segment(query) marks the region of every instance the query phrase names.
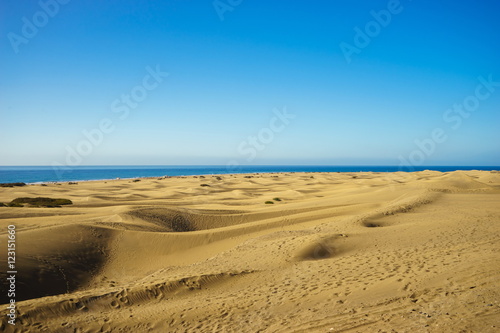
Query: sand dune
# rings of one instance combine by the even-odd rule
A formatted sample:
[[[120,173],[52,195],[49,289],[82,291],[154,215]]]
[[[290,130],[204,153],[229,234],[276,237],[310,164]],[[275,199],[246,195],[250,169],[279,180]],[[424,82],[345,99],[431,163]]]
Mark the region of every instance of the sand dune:
[[[425,171],[413,173],[313,173],[230,175],[106,181],[0,189],[0,202],[8,202],[18,197],[47,197],[72,199],[73,205],[60,208],[0,207],[0,242],[5,245],[8,225],[15,224],[17,232],[17,319],[15,327],[7,323],[6,293],[2,291],[0,332],[21,332],[432,332],[500,332],[500,172],[473,171],[445,173]],[[5,250],[0,252],[0,266],[7,267]],[[2,270],[0,278],[6,282],[6,270]]]

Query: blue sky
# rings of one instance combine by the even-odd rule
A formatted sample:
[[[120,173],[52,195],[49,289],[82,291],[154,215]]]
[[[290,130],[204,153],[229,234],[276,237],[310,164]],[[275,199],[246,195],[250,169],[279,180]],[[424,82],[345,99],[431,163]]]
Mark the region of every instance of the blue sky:
[[[26,1],[4,0],[0,5],[0,165],[102,165],[269,164],[383,165],[500,165],[500,26],[498,1],[405,0],[397,1],[265,1],[261,0],[173,1],[78,1],[58,0]],[[346,45],[357,52],[345,54]]]

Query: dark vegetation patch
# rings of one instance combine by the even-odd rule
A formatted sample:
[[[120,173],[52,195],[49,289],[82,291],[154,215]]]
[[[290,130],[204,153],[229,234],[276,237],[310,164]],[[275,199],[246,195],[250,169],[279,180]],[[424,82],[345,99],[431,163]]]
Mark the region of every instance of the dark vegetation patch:
[[[17,203],[16,203],[10,202],[12,203],[7,203],[6,206],[9,207],[24,207],[24,205]]]
[[[274,202],[272,201],[266,201],[265,204],[274,204]]]
[[[72,201],[68,199],[57,199],[41,197],[33,198],[24,197],[22,198],[16,198],[6,205],[9,207],[24,207],[25,203],[31,207],[47,207],[51,208],[56,207],[60,207],[63,205],[68,205],[72,204]]]
[[[19,186],[17,187],[26,186],[26,184],[22,182],[17,182],[13,183],[0,183],[0,187],[12,187]]]

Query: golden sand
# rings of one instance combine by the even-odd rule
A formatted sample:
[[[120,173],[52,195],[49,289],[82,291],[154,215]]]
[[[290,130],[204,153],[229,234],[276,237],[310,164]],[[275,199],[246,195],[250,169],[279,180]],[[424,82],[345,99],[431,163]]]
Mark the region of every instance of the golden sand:
[[[75,185],[63,184],[34,185],[0,189],[0,202],[9,202],[18,197],[46,197],[71,199],[74,204],[60,208],[22,208],[0,207],[0,277],[6,281],[7,225],[16,225],[16,299],[17,315],[15,327],[7,323],[7,305],[2,305],[0,331],[13,332],[101,332],[500,332],[500,172],[473,171],[445,173],[426,171],[413,173],[295,173],[186,177],[81,182]]]

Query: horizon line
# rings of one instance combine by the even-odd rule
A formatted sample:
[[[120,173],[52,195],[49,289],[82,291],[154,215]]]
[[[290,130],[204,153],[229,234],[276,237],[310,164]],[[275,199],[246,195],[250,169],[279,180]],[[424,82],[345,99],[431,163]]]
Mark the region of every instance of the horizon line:
[[[406,168],[411,167],[415,168],[430,167],[458,167],[456,166],[465,167],[500,167],[500,165],[478,164],[442,164],[416,165],[408,165],[386,164],[241,164],[237,167],[261,167],[265,166],[274,167],[291,167],[295,166],[328,167],[401,167]],[[88,164],[90,165],[66,166],[62,166],[67,168],[90,167],[229,167],[224,164]],[[0,167],[57,167],[50,165],[0,165]]]

